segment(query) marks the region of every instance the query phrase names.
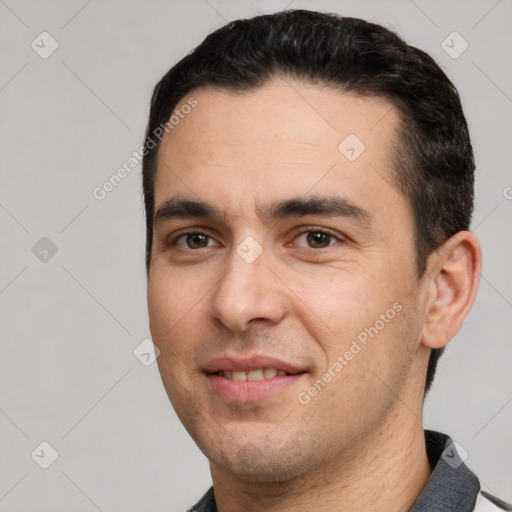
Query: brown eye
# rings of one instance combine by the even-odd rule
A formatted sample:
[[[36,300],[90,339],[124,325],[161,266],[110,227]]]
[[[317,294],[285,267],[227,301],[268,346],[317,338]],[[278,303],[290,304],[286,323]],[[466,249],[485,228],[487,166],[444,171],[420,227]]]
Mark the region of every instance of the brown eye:
[[[207,247],[208,245],[208,237],[204,235],[200,234],[190,234],[185,237],[188,247],[193,249]]]
[[[214,246],[212,245],[217,245],[213,239],[209,236],[199,232],[195,232],[191,233],[186,233],[177,237],[173,243],[184,249],[199,249]]]
[[[330,243],[331,239],[331,235],[326,233],[320,232],[309,232],[307,235],[307,241],[310,246],[314,248],[320,248],[327,247]]]
[[[326,248],[339,240],[335,236],[327,232],[323,231],[315,230],[316,231],[310,230],[299,235],[296,239],[296,244],[303,247],[305,246],[310,248],[319,249]]]

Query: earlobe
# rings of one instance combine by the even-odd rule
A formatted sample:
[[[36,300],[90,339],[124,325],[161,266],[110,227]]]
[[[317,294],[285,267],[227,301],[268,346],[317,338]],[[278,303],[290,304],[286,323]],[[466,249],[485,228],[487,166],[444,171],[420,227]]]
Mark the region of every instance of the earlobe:
[[[422,336],[422,345],[432,349],[440,348],[446,345],[456,334],[473,305],[478,287],[481,270],[481,250],[478,240],[474,234],[468,231],[462,231],[457,233],[444,243],[431,257],[431,265],[429,265],[429,274],[430,296],[428,300]]]

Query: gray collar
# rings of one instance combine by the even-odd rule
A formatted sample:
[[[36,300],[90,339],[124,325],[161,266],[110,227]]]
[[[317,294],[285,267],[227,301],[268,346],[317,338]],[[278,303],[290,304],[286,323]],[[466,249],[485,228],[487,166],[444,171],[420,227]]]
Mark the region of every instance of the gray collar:
[[[425,486],[410,510],[410,512],[424,512],[436,510],[460,512],[473,512],[477,496],[480,490],[480,482],[473,472],[469,470],[457,452],[450,437],[444,434],[430,430],[425,430],[426,449],[430,464],[433,470]]]

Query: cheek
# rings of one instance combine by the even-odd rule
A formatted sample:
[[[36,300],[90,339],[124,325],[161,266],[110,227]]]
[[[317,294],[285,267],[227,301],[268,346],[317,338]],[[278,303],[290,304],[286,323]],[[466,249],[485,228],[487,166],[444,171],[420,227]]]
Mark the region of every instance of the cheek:
[[[172,289],[166,281],[160,277],[158,273],[152,270],[148,288],[148,294],[147,294],[150,329],[153,336],[153,341],[159,345],[164,335],[172,326],[175,321],[176,312],[175,307],[175,296]]]
[[[295,302],[297,311],[301,321],[312,335],[324,348],[329,353],[330,358],[344,352],[346,345],[368,326],[372,325],[379,318],[379,314],[385,312],[390,306],[389,294],[385,294],[378,284],[378,280],[371,278],[369,272],[350,272],[346,270],[328,268],[312,273],[290,276],[290,282],[294,283],[292,289],[297,298]]]
[[[151,275],[148,288],[148,307],[150,327],[153,342],[160,351],[157,362],[162,381],[172,404],[180,418],[184,421],[187,414],[198,413],[193,406],[198,400],[194,393],[193,379],[198,377],[192,371],[197,350],[195,340],[200,339],[200,329],[205,317],[204,303],[199,300],[202,295],[194,293],[195,288],[190,286],[190,278],[180,278],[177,272],[171,276],[167,270],[155,268]]]
[[[403,382],[404,372],[410,366],[414,335],[411,330],[409,308],[391,275],[382,274],[380,279],[369,271],[348,272],[337,269],[335,274],[318,272],[313,275],[294,276],[296,285],[293,289],[299,299],[296,303],[296,311],[301,323],[316,342],[318,349],[323,353],[322,366],[317,368],[317,376],[330,369],[336,376],[327,395],[335,403],[350,399],[341,392],[349,387],[354,389],[354,396],[367,396],[369,403],[374,403],[374,398],[388,394],[387,387],[398,389]],[[343,367],[332,365],[341,358]]]
[[[194,292],[195,288],[188,279],[180,278],[178,273],[172,275],[168,272],[155,269],[150,278],[148,289],[148,308],[150,328],[154,343],[157,345],[168,364],[175,360],[180,361],[192,348],[189,340],[193,339],[194,333],[200,326],[198,315],[204,317],[204,311],[201,315],[201,309],[204,305],[201,300],[203,293],[199,294]]]

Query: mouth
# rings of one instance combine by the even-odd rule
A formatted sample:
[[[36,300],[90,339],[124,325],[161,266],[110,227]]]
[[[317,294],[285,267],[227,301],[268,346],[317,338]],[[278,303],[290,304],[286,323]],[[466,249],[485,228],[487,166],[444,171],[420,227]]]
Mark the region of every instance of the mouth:
[[[223,370],[216,372],[215,375],[218,375],[232,381],[248,381],[252,382],[267,379],[271,379],[277,376],[282,377],[289,375],[295,375],[303,372],[289,373],[283,370],[274,368],[260,368],[248,371],[239,370],[235,371]]]
[[[299,367],[273,358],[262,356],[254,356],[249,358],[219,358],[209,361],[203,369],[209,384],[209,390],[225,401],[241,403],[260,401],[278,394],[298,382],[307,372]]]

